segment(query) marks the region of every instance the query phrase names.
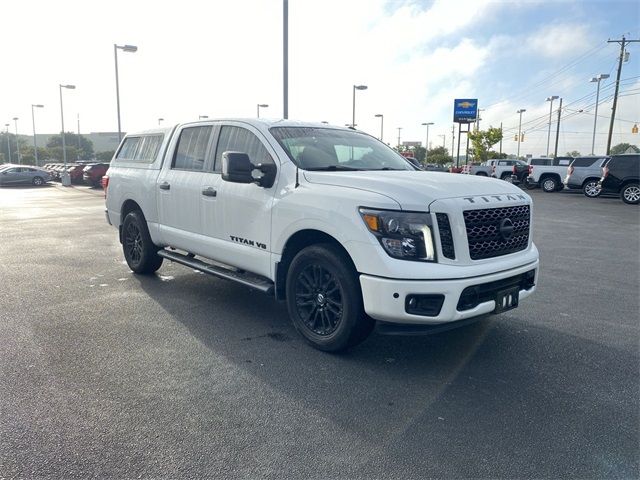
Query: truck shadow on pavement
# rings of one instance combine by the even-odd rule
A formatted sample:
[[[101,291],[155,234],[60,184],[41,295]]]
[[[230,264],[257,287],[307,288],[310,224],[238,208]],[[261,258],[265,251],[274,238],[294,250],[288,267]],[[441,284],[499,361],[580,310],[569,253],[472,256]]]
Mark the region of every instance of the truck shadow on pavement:
[[[241,286],[165,266],[159,273],[176,275],[163,280],[163,276],[135,277],[141,288],[175,320],[181,324],[216,357],[222,356],[266,387],[291,401],[291,405],[308,410],[310,418],[320,418],[370,446],[361,468],[412,458],[412,464],[403,466],[404,477],[443,474],[433,459],[447,459],[448,466],[459,464],[459,476],[631,476],[638,470],[637,446],[638,418],[629,418],[629,412],[635,411],[638,385],[629,385],[629,392],[615,392],[632,377],[636,359],[630,354],[605,345],[540,326],[528,320],[525,308],[463,328],[431,336],[407,337],[372,335],[365,343],[342,355],[319,352],[306,344],[292,326],[284,304]]]

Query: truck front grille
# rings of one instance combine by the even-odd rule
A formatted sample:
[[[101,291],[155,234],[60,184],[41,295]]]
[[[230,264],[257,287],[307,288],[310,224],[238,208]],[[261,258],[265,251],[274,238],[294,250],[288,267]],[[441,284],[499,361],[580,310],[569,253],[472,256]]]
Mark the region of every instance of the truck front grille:
[[[455,259],[455,251],[451,229],[449,219],[447,214],[443,213],[436,213],[437,220],[439,233],[442,252],[444,257],[451,259]]]
[[[528,205],[519,206],[463,211],[469,248],[470,258],[476,260],[500,256],[523,250],[527,247],[529,239],[530,221],[530,209]]]

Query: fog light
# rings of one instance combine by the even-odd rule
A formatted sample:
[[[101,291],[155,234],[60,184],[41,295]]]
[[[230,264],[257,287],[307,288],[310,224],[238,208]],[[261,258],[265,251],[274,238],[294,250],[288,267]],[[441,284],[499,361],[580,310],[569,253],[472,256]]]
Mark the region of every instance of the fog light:
[[[424,316],[435,317],[439,315],[444,301],[444,295],[440,294],[427,294],[423,295],[417,294],[407,295],[405,302],[405,311],[410,314]]]
[[[479,295],[477,287],[466,287],[463,291],[460,297],[457,307],[458,311],[470,310],[476,307],[479,303]]]
[[[522,286],[523,289],[528,290],[534,287],[535,285],[535,270],[530,270],[523,275]]]

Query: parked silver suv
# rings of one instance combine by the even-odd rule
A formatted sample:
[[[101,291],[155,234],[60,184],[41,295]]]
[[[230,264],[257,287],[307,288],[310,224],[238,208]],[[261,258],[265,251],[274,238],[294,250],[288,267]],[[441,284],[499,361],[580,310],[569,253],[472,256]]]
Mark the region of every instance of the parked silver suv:
[[[603,156],[591,156],[587,157],[578,157],[574,159],[568,168],[567,174],[564,180],[564,185],[570,189],[582,189],[585,196],[592,198],[599,196],[601,192],[598,183],[602,174],[602,168],[607,158]]]

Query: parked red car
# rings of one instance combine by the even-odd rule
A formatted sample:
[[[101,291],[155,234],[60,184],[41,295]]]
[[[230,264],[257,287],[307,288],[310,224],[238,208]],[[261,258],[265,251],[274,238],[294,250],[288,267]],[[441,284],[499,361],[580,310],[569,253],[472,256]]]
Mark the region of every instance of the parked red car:
[[[101,163],[91,164],[84,167],[83,174],[82,178],[86,184],[90,184],[97,188],[102,186],[101,183],[102,176],[104,176],[109,167],[109,164]]]

